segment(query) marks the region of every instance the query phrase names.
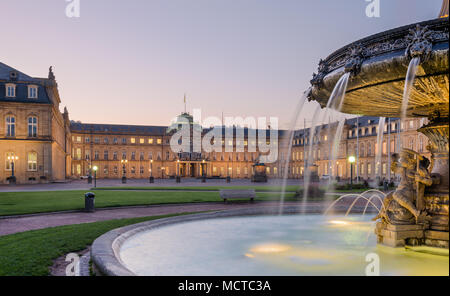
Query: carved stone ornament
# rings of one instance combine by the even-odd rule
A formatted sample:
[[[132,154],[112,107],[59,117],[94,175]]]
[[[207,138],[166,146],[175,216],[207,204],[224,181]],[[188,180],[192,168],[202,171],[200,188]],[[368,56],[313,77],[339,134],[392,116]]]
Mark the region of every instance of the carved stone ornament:
[[[364,60],[365,56],[365,48],[359,43],[350,48],[348,57],[344,67],[346,73],[350,72],[354,75],[356,75],[360,72],[362,64]]]
[[[314,73],[313,72],[313,77],[311,81],[310,80],[311,85],[318,87],[320,89],[323,84],[323,78],[325,77],[329,70],[329,67],[327,63],[321,59],[319,63],[318,72],[318,74]]]
[[[408,44],[405,53],[406,56],[410,59],[417,57],[420,58],[421,62],[426,61],[429,57],[432,51],[432,44],[433,36],[435,32],[428,29],[428,25],[423,27],[418,24],[415,28],[409,30],[409,35],[407,35],[405,39]]]

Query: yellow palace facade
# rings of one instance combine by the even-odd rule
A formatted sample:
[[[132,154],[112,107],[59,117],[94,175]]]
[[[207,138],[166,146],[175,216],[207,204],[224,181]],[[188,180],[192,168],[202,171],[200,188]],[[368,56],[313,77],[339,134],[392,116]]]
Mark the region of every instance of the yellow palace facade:
[[[3,122],[0,126],[0,184],[10,184],[13,176],[17,184],[34,183],[63,182],[88,176],[94,166],[98,168],[97,178],[119,179],[123,177],[132,178],[172,178],[178,175],[185,178],[195,178],[205,175],[210,178],[223,178],[229,176],[235,179],[250,179],[253,174],[253,165],[259,161],[261,154],[258,150],[254,151],[248,149],[249,140],[248,133],[244,133],[244,152],[220,152],[174,153],[169,145],[172,135],[167,126],[153,126],[102,124],[93,124],[70,121],[68,109],[64,108],[64,112],[59,111],[61,102],[54,74],[50,67],[47,79],[31,77],[0,62],[0,117]],[[285,131],[278,131],[278,156],[276,161],[266,165],[266,171],[269,178],[280,178],[285,174],[286,159],[290,158],[287,168],[289,178],[303,178],[309,152],[309,140],[313,140],[315,145],[311,152],[311,162],[316,167],[319,177],[329,176],[350,177],[350,166],[347,160],[350,155],[357,157],[353,175],[366,179],[375,179],[375,176],[390,177],[390,155],[398,150],[400,146],[410,148],[427,155],[427,138],[415,130],[425,122],[418,119],[409,119],[402,123],[397,119],[387,119],[383,129],[383,141],[378,154],[377,140],[379,119],[372,117],[360,117],[346,120],[343,133],[334,162],[330,161],[332,148],[331,137],[335,134],[336,124],[329,124],[319,127],[316,135],[311,138],[309,129],[295,131],[292,143],[288,141],[289,133]],[[222,146],[227,141],[235,148],[239,139],[222,139]],[[191,121],[192,117],[187,112],[180,115]],[[292,147],[291,155],[287,155],[289,143]],[[201,135],[206,134],[209,129],[205,129]],[[376,161],[376,154],[381,155]]]

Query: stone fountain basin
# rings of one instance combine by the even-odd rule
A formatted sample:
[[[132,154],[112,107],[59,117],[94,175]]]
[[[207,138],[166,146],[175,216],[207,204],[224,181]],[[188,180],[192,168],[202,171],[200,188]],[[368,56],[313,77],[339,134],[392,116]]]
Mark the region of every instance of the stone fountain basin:
[[[393,249],[377,245],[373,233],[373,223],[367,215],[361,222],[358,217],[324,216],[320,214],[323,210],[322,206],[310,207],[307,215],[298,215],[300,206],[285,206],[279,216],[279,207],[263,207],[179,216],[144,222],[113,230],[99,237],[93,244],[91,253],[94,269],[104,275],[122,276],[149,275],[335,275],[363,275],[367,264],[364,256],[373,251],[380,255],[383,262],[392,262],[383,264],[382,275],[448,275],[448,252],[443,256],[423,253],[409,252],[404,249]],[[336,212],[342,212],[343,208],[338,207]]]
[[[417,24],[412,24],[370,36],[352,43],[331,54],[325,61],[329,66],[328,73],[322,73],[324,77],[321,86],[314,85],[311,90],[310,99],[316,100],[325,108],[333,89],[339,79],[345,72],[344,66],[349,57],[350,49],[356,44],[361,44],[368,52],[361,66],[360,72],[350,77],[344,102],[342,106],[342,112],[352,114],[373,116],[396,117],[401,117],[401,107],[406,75],[410,60],[405,54],[407,43],[405,39],[410,29],[415,28]],[[407,117],[426,117],[430,111],[438,109],[442,116],[447,116],[449,109],[449,58],[448,51],[449,47],[448,30],[448,18],[417,23],[421,26],[425,26],[434,31],[432,51],[429,58],[419,65],[416,78],[407,110]]]

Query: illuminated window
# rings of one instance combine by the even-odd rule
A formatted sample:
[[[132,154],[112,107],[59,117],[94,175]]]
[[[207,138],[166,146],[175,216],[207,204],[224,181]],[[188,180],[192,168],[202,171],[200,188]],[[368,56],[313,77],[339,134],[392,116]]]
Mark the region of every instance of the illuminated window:
[[[153,138],[149,138],[148,141],[149,144],[153,144]]]
[[[14,158],[15,154],[14,152],[7,152],[5,158],[6,162],[5,165],[6,163],[5,169],[7,170],[11,170],[12,168],[11,163],[15,162],[14,161],[13,156]],[[9,158],[11,159],[8,159]]]
[[[135,138],[131,138],[130,141],[132,144],[135,144],[136,140]]]
[[[139,142],[140,140],[140,144],[144,144],[145,143],[145,139],[144,138],[140,138]]]
[[[160,139],[157,139],[157,144],[161,144],[162,143],[162,139],[158,138]]]

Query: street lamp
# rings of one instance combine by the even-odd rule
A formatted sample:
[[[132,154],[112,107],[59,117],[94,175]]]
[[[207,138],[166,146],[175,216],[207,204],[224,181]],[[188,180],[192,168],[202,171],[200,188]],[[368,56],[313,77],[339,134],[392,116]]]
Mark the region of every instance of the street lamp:
[[[206,181],[205,165],[205,161],[203,158],[202,163],[202,183],[205,183]]]
[[[17,156],[8,156],[8,160],[10,161],[11,169],[12,174],[11,174],[10,178],[10,182],[11,184],[15,184],[16,182],[16,178],[14,174],[15,165],[15,161],[16,161],[20,158]]]
[[[350,189],[352,189],[353,181],[353,164],[354,164],[356,160],[355,156],[349,156],[348,160],[350,164]]]
[[[153,163],[153,159],[151,159],[150,162],[150,174],[149,183],[154,183],[154,178],[152,174],[152,170],[153,172],[152,167]]]
[[[126,173],[126,165],[128,161],[126,160],[128,159],[122,159],[121,161],[123,170],[122,183],[126,183],[127,182]]]
[[[97,166],[93,166],[94,174],[94,187],[96,187],[96,178],[98,167]]]
[[[179,169],[180,171],[180,161],[178,158],[177,163],[177,170],[176,179],[176,183],[180,183],[181,181],[180,174]]]

